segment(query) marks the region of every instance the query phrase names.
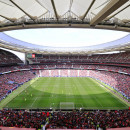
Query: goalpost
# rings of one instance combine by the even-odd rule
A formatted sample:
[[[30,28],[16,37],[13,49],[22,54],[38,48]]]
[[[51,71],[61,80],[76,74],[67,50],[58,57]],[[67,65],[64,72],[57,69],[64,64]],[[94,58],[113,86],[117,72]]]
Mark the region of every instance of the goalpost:
[[[74,102],[60,102],[60,109],[75,109]]]

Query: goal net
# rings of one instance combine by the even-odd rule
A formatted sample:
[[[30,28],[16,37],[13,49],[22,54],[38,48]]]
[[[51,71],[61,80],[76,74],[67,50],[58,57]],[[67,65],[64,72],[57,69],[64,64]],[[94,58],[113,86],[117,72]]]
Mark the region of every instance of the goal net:
[[[60,109],[75,109],[74,104],[74,102],[60,102]]]

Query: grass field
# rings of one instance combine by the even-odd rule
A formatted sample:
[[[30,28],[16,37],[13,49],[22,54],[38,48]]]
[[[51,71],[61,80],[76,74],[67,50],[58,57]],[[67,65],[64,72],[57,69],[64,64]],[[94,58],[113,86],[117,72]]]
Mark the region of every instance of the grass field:
[[[35,79],[24,85],[16,90],[12,93],[5,99],[4,100],[1,105],[6,108],[27,108],[25,109],[34,108],[45,108],[43,109],[50,108],[54,109],[65,108],[73,108],[73,107],[77,109],[81,108],[90,109],[128,109],[129,105],[122,101],[116,96],[114,95],[108,90],[103,86],[101,85],[95,80],[91,78],[83,77],[41,77],[36,79]]]

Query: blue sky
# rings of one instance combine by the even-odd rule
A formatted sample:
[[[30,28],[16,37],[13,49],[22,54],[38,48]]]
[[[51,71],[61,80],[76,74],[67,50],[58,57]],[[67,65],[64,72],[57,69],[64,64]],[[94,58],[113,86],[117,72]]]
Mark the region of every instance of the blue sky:
[[[104,43],[115,40],[121,38],[125,36],[130,33],[118,31],[105,30],[95,29],[75,29],[65,28],[61,28],[55,29],[57,28],[48,29],[50,28],[46,28],[44,29],[31,29],[19,30],[9,31],[3,32],[17,39],[31,43],[46,46],[63,47],[74,47],[85,46],[89,46]],[[24,60],[24,55],[25,54],[21,53],[14,52],[15,54],[23,60]]]

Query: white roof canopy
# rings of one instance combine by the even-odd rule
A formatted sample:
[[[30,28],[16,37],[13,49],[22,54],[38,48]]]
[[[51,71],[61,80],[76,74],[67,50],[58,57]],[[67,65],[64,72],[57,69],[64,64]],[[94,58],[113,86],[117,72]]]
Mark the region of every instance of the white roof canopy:
[[[10,30],[17,29],[26,28],[57,27],[72,27],[91,28],[101,28],[127,31],[130,32],[130,14],[129,16],[130,8],[130,0],[0,0],[0,31]]]

